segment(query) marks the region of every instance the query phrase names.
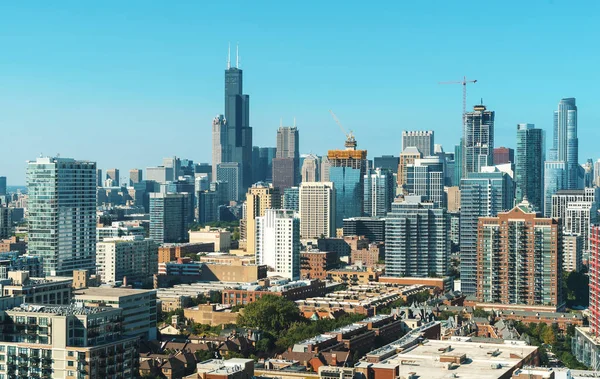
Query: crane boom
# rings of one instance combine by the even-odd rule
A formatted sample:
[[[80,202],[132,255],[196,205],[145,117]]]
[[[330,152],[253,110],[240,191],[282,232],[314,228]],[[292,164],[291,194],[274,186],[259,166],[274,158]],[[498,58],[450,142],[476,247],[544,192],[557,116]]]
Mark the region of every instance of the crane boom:
[[[467,88],[467,84],[472,83],[474,83],[473,84],[477,82],[477,80],[467,80],[466,76],[464,76],[462,81],[439,82],[439,84],[461,84],[463,87],[463,123],[464,125],[466,114],[466,100]]]
[[[332,110],[329,110],[329,111],[332,116],[334,120],[338,125],[343,133],[343,134],[347,136],[348,135],[343,127],[341,123],[335,114]]]

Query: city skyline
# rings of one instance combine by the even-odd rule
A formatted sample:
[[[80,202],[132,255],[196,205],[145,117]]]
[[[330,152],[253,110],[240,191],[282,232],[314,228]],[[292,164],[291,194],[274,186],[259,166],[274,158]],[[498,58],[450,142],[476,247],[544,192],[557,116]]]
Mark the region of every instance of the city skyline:
[[[400,153],[401,130],[435,130],[437,140],[449,152],[460,139],[460,87],[437,85],[438,81],[460,79],[464,74],[479,81],[468,88],[468,108],[481,99],[496,112],[496,145],[514,147],[517,123],[534,123],[552,136],[552,114],[559,99],[575,97],[582,112],[579,116],[580,164],[589,157],[597,160],[591,137],[600,115],[593,112],[595,79],[589,77],[593,59],[580,41],[563,36],[550,25],[567,10],[583,15],[572,27],[573,33],[583,33],[592,26],[587,17],[598,4],[568,4],[561,2],[541,6],[525,5],[522,14],[511,14],[511,29],[498,28],[512,8],[486,5],[495,15],[484,30],[477,27],[481,20],[459,29],[444,13],[446,4],[430,17],[441,22],[429,34],[417,36],[423,16],[411,21],[411,15],[421,14],[419,5],[392,8],[382,18],[400,17],[401,25],[384,27],[415,39],[405,46],[410,59],[398,60],[398,75],[384,77],[377,70],[390,61],[360,57],[381,54],[380,48],[394,46],[396,32],[382,38],[384,26],[363,33],[355,50],[349,44],[356,32],[346,36],[326,25],[328,37],[318,42],[315,33],[305,37],[315,45],[308,49],[303,37],[309,26],[300,26],[296,32],[285,27],[290,21],[277,20],[268,26],[275,36],[266,35],[254,27],[246,34],[237,25],[211,41],[186,37],[159,52],[148,41],[160,44],[213,27],[219,18],[206,18],[201,27],[184,13],[191,10],[222,11],[218,5],[186,6],[166,12],[180,21],[176,26],[164,21],[153,24],[159,13],[167,10],[157,6],[146,9],[147,17],[127,26],[113,9],[97,9],[100,19],[88,14],[89,8],[70,7],[54,13],[43,5],[33,10],[17,5],[2,5],[2,14],[8,15],[1,28],[10,57],[0,63],[0,102],[4,105],[0,120],[11,138],[28,140],[28,148],[1,152],[2,172],[11,186],[25,184],[25,162],[41,154],[70,156],[97,162],[100,169],[119,167],[123,173],[132,168],[154,166],[164,156],[176,155],[209,163],[211,119],[222,112],[222,70],[226,67],[227,43],[240,41],[240,64],[246,75],[246,91],[253,99],[250,123],[255,146],[275,146],[274,133],[282,116],[287,124],[296,116],[300,132],[307,137],[322,132],[323,138],[300,152],[324,155],[329,148],[342,148],[344,138],[326,110],[333,108],[346,128],[354,130],[361,147],[376,155]],[[577,72],[547,80],[550,72],[567,72],[568,60],[549,60],[552,45],[568,38],[573,50],[579,51]],[[459,54],[470,45],[487,41],[498,42],[483,48],[498,63],[474,63]],[[243,20],[246,10],[257,17],[256,25],[287,9],[275,7],[267,12],[260,5],[248,10],[244,5],[230,14],[236,20]],[[518,36],[531,30],[525,11],[537,13],[536,36],[520,42]],[[94,28],[107,21],[115,25],[115,34],[96,34]],[[169,127],[187,133],[196,144],[182,144],[181,133],[159,133]],[[375,129],[371,127],[373,113],[391,121]],[[464,18],[482,11],[481,7],[465,7]],[[331,9],[322,4],[324,15],[312,15],[311,21],[323,20]],[[343,10],[366,26],[370,23],[349,10]],[[86,138],[92,131],[107,142],[98,144],[96,138]],[[451,31],[445,40],[438,38],[443,27]],[[50,23],[62,25],[56,31],[43,30]],[[515,54],[521,58],[517,66],[507,63]],[[296,89],[292,95],[278,96],[289,87]],[[113,154],[105,155],[106,146],[110,138]],[[122,13],[134,12],[132,4],[122,9]],[[22,13],[31,13],[31,17],[23,23]],[[114,35],[127,35],[124,41],[115,40]],[[499,56],[500,47],[512,53]],[[94,50],[81,48],[82,44],[94,46]],[[311,54],[322,55],[318,63]],[[536,52],[527,50],[535,42]],[[430,60],[432,50],[439,59]],[[281,79],[290,69],[295,73]],[[30,29],[27,22],[39,23]],[[152,25],[157,30],[146,35]],[[436,112],[425,112],[434,105]],[[429,46],[426,52],[417,45]],[[304,17],[299,9],[295,17]],[[131,138],[139,140],[132,147]]]

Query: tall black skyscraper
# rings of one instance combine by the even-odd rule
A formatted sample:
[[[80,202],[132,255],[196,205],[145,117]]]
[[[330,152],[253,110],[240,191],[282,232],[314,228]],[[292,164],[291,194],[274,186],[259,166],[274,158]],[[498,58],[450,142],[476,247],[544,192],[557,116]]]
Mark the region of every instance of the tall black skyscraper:
[[[230,53],[228,56],[227,68],[225,72],[225,118],[227,121],[227,140],[229,156],[222,160],[224,162],[235,162],[239,163],[242,170],[242,182],[243,192],[252,185],[252,129],[249,125],[249,95],[243,94],[243,73],[239,66],[239,55],[236,50],[236,66],[232,68],[230,60]]]

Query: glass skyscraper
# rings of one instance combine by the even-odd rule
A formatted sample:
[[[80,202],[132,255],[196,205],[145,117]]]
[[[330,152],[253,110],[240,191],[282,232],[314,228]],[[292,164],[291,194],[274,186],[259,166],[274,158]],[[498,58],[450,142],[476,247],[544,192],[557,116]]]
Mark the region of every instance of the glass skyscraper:
[[[295,212],[299,212],[299,187],[292,187],[284,189],[283,200],[283,208],[285,209],[294,210]]]
[[[479,217],[495,217],[499,212],[511,209],[513,204],[513,183],[511,177],[506,173],[498,171],[494,172],[470,173],[467,178],[461,180],[460,246],[461,289],[464,294],[476,294],[477,282],[477,233]]]
[[[465,120],[463,140],[463,168],[462,173],[463,177],[467,177],[471,173],[481,172],[481,167],[493,165],[494,133],[494,122],[495,112],[487,110],[484,105],[475,105],[473,112],[467,112],[465,116]]]
[[[537,210],[541,213],[544,207],[543,185],[545,152],[544,130],[535,128],[533,124],[517,124],[517,131],[516,160],[515,171],[516,203],[522,202],[524,198]]]
[[[174,243],[185,242],[188,238],[188,227],[194,219],[190,219],[190,213],[193,215],[190,211],[191,195],[187,193],[150,193],[150,218],[149,237],[158,243]]]
[[[558,109],[554,111],[553,136],[553,144],[549,157],[551,161],[558,161],[565,162],[566,166],[566,187],[564,189],[578,189],[578,175],[579,171],[578,156],[577,117],[576,98],[562,98],[558,105]]]
[[[97,174],[95,162],[79,161],[68,158],[52,158],[46,157],[28,162],[27,172],[28,204],[28,244],[29,254],[42,258],[44,274],[51,276],[70,276],[74,270],[85,269],[94,272],[96,264],[96,186]]]
[[[385,257],[386,275],[397,277],[409,276],[414,277],[443,276],[447,275],[451,248],[449,237],[449,216],[444,208],[435,207],[432,203],[421,203],[421,196],[406,196],[405,201],[392,203],[392,211],[387,215],[385,223],[385,240],[386,252]]]
[[[447,207],[446,196],[444,189],[445,176],[444,167],[444,158],[439,156],[435,156],[415,160],[413,164],[406,165],[406,183],[405,188],[409,194],[422,196],[423,200],[433,202],[436,207]]]
[[[359,217],[362,216],[363,208],[363,173],[361,169],[348,167],[330,167],[330,181],[334,183],[336,202],[335,225],[343,225],[343,218]]]
[[[384,217],[391,209],[391,204],[393,201],[395,193],[395,183],[393,175],[390,171],[378,169],[370,170],[364,177],[364,213],[366,216],[377,217]]]

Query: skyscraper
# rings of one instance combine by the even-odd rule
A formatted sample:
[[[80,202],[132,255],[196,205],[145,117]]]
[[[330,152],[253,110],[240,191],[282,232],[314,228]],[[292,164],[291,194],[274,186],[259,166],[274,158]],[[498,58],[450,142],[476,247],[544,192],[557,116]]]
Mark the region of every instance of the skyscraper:
[[[519,203],[526,198],[531,205],[537,210],[542,212],[544,208],[543,186],[545,153],[544,138],[544,130],[535,128],[533,124],[517,124],[517,131],[516,159],[515,168],[516,202]]]
[[[217,174],[216,181],[227,182],[228,196],[228,201],[239,201],[243,196],[242,179],[243,181],[242,174],[240,164],[236,162],[224,162],[217,165]]]
[[[47,157],[28,162],[27,172],[28,204],[29,254],[43,258],[44,275],[67,276],[72,275],[73,270],[86,269],[94,272],[96,263],[96,163],[65,158],[52,158]]]
[[[300,279],[300,221],[297,215],[294,211],[283,209],[266,209],[264,216],[256,217],[256,240],[255,244],[256,258],[256,263],[260,265],[266,265],[268,270],[291,280],[296,280]]]
[[[562,294],[562,244],[560,220],[553,218],[539,218],[534,208],[525,200],[509,212],[499,212],[496,217],[483,217],[478,220],[477,241],[477,290],[476,295],[479,301],[489,303],[553,306],[560,309],[564,304]]]
[[[149,237],[158,243],[174,243],[185,242],[187,238],[188,227],[192,221],[189,216],[190,212],[190,194],[184,193],[150,193],[150,216]]]
[[[297,127],[285,127],[281,126],[277,132],[277,144],[276,157],[273,161],[273,185],[278,188],[282,193],[286,189],[297,185],[300,181],[299,156],[299,135]]]
[[[224,114],[226,122],[227,132],[227,136],[226,141],[221,141],[222,146],[226,144],[226,156],[222,157],[221,162],[235,162],[239,164],[240,175],[241,179],[240,184],[240,193],[245,193],[247,189],[252,183],[252,129],[249,122],[249,95],[243,94],[243,72],[239,67],[239,54],[236,59],[236,66],[232,67],[228,57],[227,68],[225,72],[225,110]]]
[[[285,189],[283,196],[283,202],[282,207],[285,209],[294,210],[295,212],[299,212],[299,187],[292,187]]]
[[[406,196],[404,202],[396,202],[392,204],[392,211],[387,215],[385,223],[385,241],[386,251],[385,255],[386,275],[398,277],[406,276],[423,277],[434,275],[441,277],[448,273],[450,255],[449,224],[449,216],[444,208],[437,207],[430,203],[421,203],[421,196]]]
[[[103,187],[103,178],[102,171],[101,169],[97,169],[96,172],[97,177],[96,179],[97,187]]]
[[[129,172],[130,177],[129,184],[130,186],[134,186],[134,184],[138,184],[138,183],[142,182],[143,178],[142,169],[131,169]]]
[[[550,217],[552,213],[552,196],[558,191],[567,187],[566,164],[564,161],[546,161],[544,165],[544,213],[545,217]]]
[[[215,181],[217,177],[217,168],[219,164],[228,161],[230,155],[228,150],[229,146],[227,121],[223,115],[217,115],[212,122],[212,177]]]
[[[558,108],[554,113],[554,120],[553,129],[554,133],[553,140],[553,145],[549,155],[550,161],[556,161],[565,162],[565,183],[566,187],[560,189],[578,189],[578,175],[579,171],[578,154],[577,121],[577,107],[575,98],[562,98],[558,104]]]
[[[562,231],[568,235],[578,235],[582,236],[583,242],[583,250],[588,253],[590,249],[590,232],[592,225],[597,224],[598,218],[598,211],[600,199],[600,188],[586,188],[582,190],[558,190],[552,197],[551,217],[562,219]]]
[[[407,166],[414,163],[415,160],[423,157],[422,153],[415,147],[409,147],[404,149],[400,155],[399,160],[397,179],[397,183],[399,187],[404,187],[406,183],[407,177]]]
[[[387,213],[391,210],[391,203],[393,202],[395,195],[395,185],[393,175],[390,171],[378,168],[369,170],[364,176],[364,215],[372,217],[385,217]]]
[[[423,157],[431,156],[434,155],[434,131],[402,131],[402,152],[408,147],[416,147],[421,153]]]
[[[304,158],[301,170],[301,182],[316,182],[320,180],[320,160],[318,156],[311,154]]]
[[[356,150],[357,143],[352,134],[350,134],[345,142],[346,150],[328,150],[328,157],[330,165],[329,174],[330,181],[334,183],[336,198],[336,225],[342,226],[344,218],[359,217],[363,215],[364,187],[364,177],[367,167],[367,150]]]
[[[7,193],[7,181],[6,177],[2,176],[0,176],[0,196],[8,194]]]
[[[256,218],[264,215],[267,209],[277,209],[281,208],[281,194],[278,188],[273,187],[261,182],[260,182],[253,185],[248,191],[246,195],[246,211],[245,218],[247,242],[246,247],[248,254],[254,254],[255,250],[256,222]]]
[[[335,214],[336,200],[334,184],[330,182],[304,182],[300,184],[299,195],[299,204],[301,224],[301,236],[306,239],[311,238],[318,238],[322,235],[326,237],[331,237],[335,236]]]
[[[485,106],[482,104],[474,106],[474,111],[465,113],[465,120],[463,140],[463,167],[462,172],[463,178],[468,176],[471,173],[476,173],[481,171],[481,167],[493,165],[494,133],[494,120],[495,112],[487,110]]]
[[[399,157],[391,155],[381,155],[383,156],[373,158],[373,167],[378,168],[385,169],[393,172],[397,172],[398,167],[399,163]]]
[[[493,164],[498,165],[510,163],[515,164],[515,155],[514,157],[515,152],[512,148],[502,147],[498,147],[493,149]]]
[[[462,173],[464,166],[463,167],[464,156],[463,151],[464,153],[464,147],[463,138],[461,138],[459,144],[455,145],[455,152],[454,156],[455,160],[455,169],[454,173],[453,186],[460,186],[460,181],[463,177]]]
[[[424,157],[426,158],[415,159],[413,163],[406,166],[406,178],[405,189],[408,194],[421,196],[423,201],[428,201],[433,202],[436,207],[446,207],[447,203],[444,188],[445,175],[444,170],[444,161],[442,157],[436,156]]]
[[[114,168],[112,169],[107,169],[106,172],[106,177],[107,181],[108,179],[112,180],[112,186],[115,187],[119,187],[120,184],[119,179],[119,169]]]
[[[467,178],[461,180],[460,189],[461,193],[460,234],[460,261],[461,289],[466,294],[475,294],[477,287],[477,230],[479,217],[494,217],[500,212],[511,209],[513,204],[513,183],[511,177],[505,172],[495,172],[470,173]]]

